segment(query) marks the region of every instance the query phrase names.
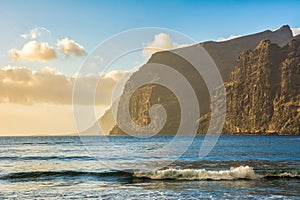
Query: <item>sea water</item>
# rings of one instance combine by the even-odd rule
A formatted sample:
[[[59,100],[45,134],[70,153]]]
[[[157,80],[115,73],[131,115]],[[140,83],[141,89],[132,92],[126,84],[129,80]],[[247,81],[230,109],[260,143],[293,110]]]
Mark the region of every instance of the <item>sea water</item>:
[[[158,155],[169,161],[169,165],[153,171],[134,168],[146,160],[153,165],[157,162],[156,157],[149,157],[146,152],[164,147],[172,140],[172,136],[157,136],[148,138],[124,137],[108,137],[111,143],[97,144],[98,157],[93,155],[79,137],[0,137],[0,199],[221,199],[300,199],[300,136],[221,136],[212,150],[207,156],[199,157],[199,150],[204,138],[203,136],[197,136],[191,145],[182,156],[174,158],[167,155]],[[121,171],[114,169],[114,166],[130,163],[131,169]],[[137,156],[130,156],[121,149],[130,149],[142,153]],[[100,137],[92,136],[90,141],[101,141]],[[173,149],[181,149],[179,145]],[[113,148],[107,145],[115,144]]]

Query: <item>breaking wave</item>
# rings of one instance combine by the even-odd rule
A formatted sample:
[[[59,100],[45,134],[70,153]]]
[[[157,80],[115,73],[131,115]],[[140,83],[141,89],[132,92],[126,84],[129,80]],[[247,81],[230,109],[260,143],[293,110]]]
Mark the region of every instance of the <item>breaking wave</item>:
[[[221,170],[217,171],[202,169],[174,169],[172,168],[163,170],[151,171],[129,171],[125,172],[121,171],[93,172],[71,171],[42,171],[20,172],[6,174],[2,174],[2,176],[0,176],[0,180],[8,180],[21,181],[41,179],[70,178],[72,179],[91,178],[99,180],[104,180],[111,181],[124,179],[142,178],[146,179],[161,180],[225,180],[236,180],[240,179],[249,180],[264,178],[300,178],[300,169],[292,170],[255,170],[251,167],[247,166],[242,166],[234,168],[234,166],[228,170]]]
[[[143,171],[135,172],[133,175],[138,178],[146,178],[158,180],[168,179],[177,180],[228,180],[247,179],[252,180],[250,179],[269,178],[300,178],[299,174],[299,170],[261,170],[255,171],[252,167],[246,166],[242,166],[234,168],[233,167],[228,170],[212,171],[207,170],[203,169],[170,169],[160,170],[153,172],[147,171],[149,172]]]

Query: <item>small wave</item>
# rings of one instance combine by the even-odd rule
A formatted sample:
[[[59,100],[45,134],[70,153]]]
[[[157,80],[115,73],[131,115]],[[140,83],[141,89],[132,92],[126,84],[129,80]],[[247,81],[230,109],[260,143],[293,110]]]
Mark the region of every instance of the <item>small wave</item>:
[[[59,178],[63,178],[88,177],[102,178],[115,177],[121,177],[119,178],[126,177],[130,177],[131,173],[119,171],[99,172],[91,172],[71,171],[35,171],[31,172],[24,172],[10,173],[2,176],[0,179],[5,180],[26,179],[30,180],[35,179],[48,179]]]
[[[169,169],[154,171],[155,172],[147,171],[142,171],[134,172],[133,176],[139,178],[146,178],[158,180],[168,179],[175,180],[229,180],[246,179],[250,180],[262,178],[299,178],[299,172],[296,170],[285,171],[281,170],[274,170],[271,172],[267,170],[263,171],[260,171],[260,173],[256,173],[256,172],[252,167],[246,166],[242,166],[234,168],[233,167],[228,170],[212,171],[207,170],[203,169]]]
[[[264,178],[300,178],[300,170],[256,170],[255,172]]]
[[[300,140],[300,137],[296,137],[298,138],[291,138],[288,140]]]
[[[84,156],[34,156],[22,157],[10,156],[12,157],[6,156],[2,156],[4,157],[0,157],[0,160],[4,160],[19,161],[39,160],[86,160],[95,160],[95,158],[94,157]]]

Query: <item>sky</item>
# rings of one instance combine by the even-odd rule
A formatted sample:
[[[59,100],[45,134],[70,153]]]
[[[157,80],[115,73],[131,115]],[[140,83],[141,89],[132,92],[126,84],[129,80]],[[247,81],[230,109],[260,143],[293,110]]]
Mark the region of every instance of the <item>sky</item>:
[[[194,1],[190,0],[140,1],[134,0],[95,1],[89,0],[83,1],[53,0],[49,1],[25,0],[20,1],[0,0],[0,25],[1,29],[0,38],[0,135],[54,135],[75,133],[72,108],[72,94],[75,78],[79,76],[86,83],[81,90],[87,90],[91,84],[97,82],[99,74],[78,75],[79,68],[96,46],[112,36],[128,30],[146,27],[157,27],[174,30],[184,34],[196,42],[211,40],[217,41],[267,30],[275,30],[288,23],[295,33],[300,33],[300,1],[246,1]],[[97,93],[99,99],[96,103],[97,116],[101,115],[109,104],[109,97],[112,89],[121,77],[129,70],[137,67],[144,63],[154,51],[140,50],[142,51],[118,60],[109,72],[102,77],[103,83]],[[151,46],[162,49],[176,48],[187,44],[183,41],[175,41],[167,31],[154,33],[147,39],[141,42],[141,48]],[[97,57],[98,62],[103,62],[104,57]]]

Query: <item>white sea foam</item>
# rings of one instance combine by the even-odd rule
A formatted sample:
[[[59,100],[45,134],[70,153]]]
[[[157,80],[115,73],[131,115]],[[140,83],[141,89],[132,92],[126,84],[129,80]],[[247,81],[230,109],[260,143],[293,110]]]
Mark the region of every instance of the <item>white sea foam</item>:
[[[139,178],[162,179],[186,180],[224,180],[247,179],[256,179],[262,177],[259,175],[255,174],[255,173],[252,167],[246,166],[242,166],[234,168],[233,167],[228,170],[215,171],[211,171],[203,169],[172,169],[160,170],[153,172],[149,172],[144,171],[134,172],[134,176]]]
[[[295,178],[299,178],[300,177],[298,173],[294,172],[296,173],[290,172],[282,172],[284,173],[279,173],[277,176],[278,177],[285,178],[283,177]],[[271,176],[276,177],[276,176],[272,175],[268,175],[266,176],[273,177]]]

